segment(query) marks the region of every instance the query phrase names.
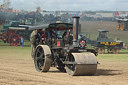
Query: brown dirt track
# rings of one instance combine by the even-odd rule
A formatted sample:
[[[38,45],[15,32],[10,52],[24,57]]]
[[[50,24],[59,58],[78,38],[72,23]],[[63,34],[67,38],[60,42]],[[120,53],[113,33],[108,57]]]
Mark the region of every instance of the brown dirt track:
[[[49,72],[45,73],[40,73],[35,70],[33,62],[30,55],[30,48],[26,50],[23,49],[25,48],[21,48],[21,50],[16,50],[12,49],[11,51],[9,50],[0,50],[0,85],[128,85],[128,62],[126,61],[113,61],[101,59],[98,58],[98,61],[102,64],[98,65],[98,69],[95,75],[93,76],[71,76],[66,73],[62,73],[57,70],[56,68],[52,67]]]

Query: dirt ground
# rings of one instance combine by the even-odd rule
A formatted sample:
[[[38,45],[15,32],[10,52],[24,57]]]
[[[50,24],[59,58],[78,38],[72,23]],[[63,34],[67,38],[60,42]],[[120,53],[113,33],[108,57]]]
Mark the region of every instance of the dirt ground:
[[[33,60],[31,59],[30,52],[25,50],[23,50],[23,52],[18,51],[14,50],[10,51],[9,50],[3,51],[5,50],[0,50],[0,85],[128,85],[128,62],[126,61],[114,61],[99,59],[97,60],[101,63],[98,65],[98,69],[95,75],[91,76],[71,76],[66,73],[62,73],[57,70],[56,68],[52,67],[51,68],[49,72],[45,73],[41,73],[36,71],[34,67]]]

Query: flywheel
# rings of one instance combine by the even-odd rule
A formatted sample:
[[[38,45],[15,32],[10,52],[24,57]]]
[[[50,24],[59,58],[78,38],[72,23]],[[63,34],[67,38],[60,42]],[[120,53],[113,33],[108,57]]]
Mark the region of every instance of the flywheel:
[[[16,34],[12,34],[14,35],[9,36],[9,42],[11,46],[16,46],[20,45],[20,36]]]

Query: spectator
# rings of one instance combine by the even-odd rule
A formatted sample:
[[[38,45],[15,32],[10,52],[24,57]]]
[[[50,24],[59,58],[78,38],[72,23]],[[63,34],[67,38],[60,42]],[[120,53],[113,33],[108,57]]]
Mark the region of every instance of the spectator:
[[[21,36],[20,40],[21,38],[21,46],[23,47],[24,42],[24,38]]]

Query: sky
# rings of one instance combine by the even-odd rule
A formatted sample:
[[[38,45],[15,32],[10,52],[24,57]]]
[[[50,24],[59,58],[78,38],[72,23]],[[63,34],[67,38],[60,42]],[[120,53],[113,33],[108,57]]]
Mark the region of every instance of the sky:
[[[128,0],[10,0],[11,2],[11,7],[13,7],[13,9],[26,10],[30,11],[31,10],[36,10],[37,7],[41,7],[41,10],[57,11],[63,10],[64,11],[97,11],[101,10],[108,11],[128,11]],[[0,4],[2,1],[3,0],[0,0]]]

